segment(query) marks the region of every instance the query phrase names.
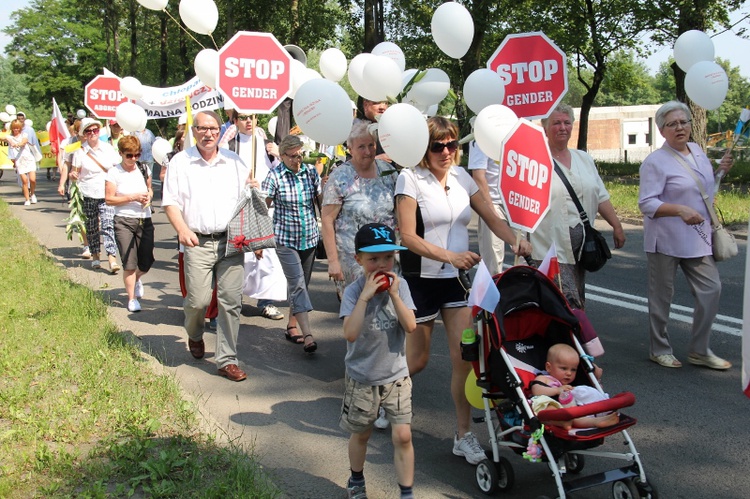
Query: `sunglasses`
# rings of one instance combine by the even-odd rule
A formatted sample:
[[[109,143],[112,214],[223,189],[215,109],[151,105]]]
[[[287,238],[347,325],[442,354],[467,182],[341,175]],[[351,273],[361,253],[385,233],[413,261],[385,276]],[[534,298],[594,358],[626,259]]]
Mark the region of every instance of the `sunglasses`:
[[[131,153],[126,153],[122,155],[127,159],[136,159],[140,157],[141,155],[141,153],[129,154]]]
[[[245,121],[252,118],[252,115],[238,115],[237,118],[237,120],[241,121]]]
[[[454,153],[458,148],[458,140],[453,140],[445,143],[439,142],[432,142],[429,149],[433,153],[442,153],[445,147],[450,153]]]
[[[90,129],[86,129],[84,132],[85,135],[92,135],[99,134],[100,130],[100,128],[88,128]]]

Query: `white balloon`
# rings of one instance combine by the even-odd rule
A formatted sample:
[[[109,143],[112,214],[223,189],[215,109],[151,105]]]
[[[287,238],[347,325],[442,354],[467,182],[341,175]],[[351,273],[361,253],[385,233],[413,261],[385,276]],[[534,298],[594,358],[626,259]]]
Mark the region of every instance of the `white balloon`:
[[[24,126],[28,126],[29,128],[33,128],[33,124],[34,124],[32,120],[30,119],[26,119],[24,122]]]
[[[397,44],[390,42],[382,42],[373,47],[371,54],[376,55],[385,56],[393,60],[398,66],[400,71],[404,72],[405,66],[405,57],[403,52]]]
[[[474,24],[470,13],[464,6],[455,2],[447,2],[440,5],[434,12],[431,23],[432,36],[438,48],[451,58],[459,59],[464,56],[470,47],[474,36]]]
[[[402,74],[402,82],[400,92],[403,92],[407,85],[418,71],[417,69],[411,68],[407,70],[405,70]]]
[[[137,0],[139,4],[147,8],[152,10],[161,11],[165,9],[168,3],[168,0]]]
[[[11,121],[12,119],[8,113],[4,111],[2,112],[0,112],[0,121],[5,122],[3,123]]]
[[[486,68],[480,68],[471,73],[467,78],[464,84],[463,91],[464,99],[467,105],[473,112],[477,114],[486,107],[493,104],[502,104],[504,97],[504,84],[502,79],[497,72],[491,70]]]
[[[302,85],[311,79],[311,73],[307,72],[308,68],[300,61],[292,58],[290,71],[291,77],[291,92],[288,98],[294,99],[297,91]]]
[[[173,148],[171,144],[165,138],[160,137],[155,139],[152,146],[152,155],[154,159],[158,164],[163,165],[166,163],[167,158],[167,154],[171,152]]]
[[[86,111],[82,109],[78,109],[80,110],[77,110],[76,115],[78,119],[82,119],[86,117]]]
[[[327,79],[336,82],[340,81],[346,73],[347,69],[347,62],[346,57],[340,49],[336,48],[329,48],[322,52],[320,58],[319,65],[322,75]]]
[[[707,34],[698,30],[690,30],[681,34],[676,41],[674,47],[674,55],[675,61],[680,68],[686,72],[696,63],[702,61],[714,61],[715,51],[713,42]]]
[[[9,115],[16,115],[17,113],[15,106],[8,104],[10,105],[6,105],[5,110]]]
[[[488,157],[496,161],[500,160],[502,145],[502,141],[519,120],[513,110],[503,105],[494,104],[486,107],[477,115],[474,125],[474,136],[478,146]]]
[[[336,145],[345,142],[351,129],[352,119],[350,100],[346,92],[341,86],[327,79],[313,79],[306,82],[298,89],[293,104],[293,114],[297,124],[305,135],[317,142],[328,145]]]
[[[360,53],[351,60],[348,71],[348,77],[351,87],[358,95],[362,95],[362,92],[365,87],[363,75],[364,68],[366,64],[371,58],[376,57],[370,53]]]
[[[708,110],[714,110],[721,106],[726,96],[728,89],[728,78],[723,68],[718,64],[712,61],[701,61],[695,63],[687,72],[684,85],[687,94],[695,103]]]
[[[195,56],[194,65],[195,73],[205,85],[213,89],[216,88],[217,77],[219,69],[219,55],[217,51],[213,49],[203,49]]]
[[[391,106],[382,114],[378,124],[378,134],[381,145],[390,158],[398,164],[405,167],[413,167],[421,161],[426,151],[429,140],[429,130],[425,119],[421,112],[413,106],[403,103],[398,103]]]
[[[278,118],[277,116],[274,116],[269,119],[267,126],[267,130],[269,131],[270,137],[275,137]]]
[[[146,113],[144,109],[132,102],[123,102],[116,108],[116,120],[123,130],[130,132],[134,132],[142,130],[147,119]]]
[[[180,18],[186,26],[197,33],[208,35],[214,31],[218,22],[218,10],[213,0],[180,0],[179,7]]]
[[[434,116],[438,114],[439,105],[438,104],[434,104],[430,106],[424,111],[424,116],[430,117]]]
[[[137,100],[142,98],[144,93],[144,88],[140,81],[134,77],[128,76],[121,79],[120,84],[120,90],[127,99]]]
[[[376,102],[386,101],[390,97],[395,98],[399,93],[401,86],[402,72],[395,61],[385,56],[374,56],[367,61],[363,70],[363,82],[364,86],[360,95],[369,100]]]
[[[435,68],[429,68],[421,79],[413,85],[411,89],[407,94],[406,99],[422,106],[428,107],[434,104],[438,104],[447,96],[450,85],[450,81],[448,75],[443,70]]]

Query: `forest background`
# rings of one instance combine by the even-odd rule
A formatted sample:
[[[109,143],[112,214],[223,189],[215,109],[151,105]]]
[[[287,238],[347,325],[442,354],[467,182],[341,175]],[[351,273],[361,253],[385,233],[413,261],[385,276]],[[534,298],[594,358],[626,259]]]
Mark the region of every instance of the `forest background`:
[[[406,55],[407,67],[439,67],[450,75],[452,88],[459,96],[465,77],[482,66],[507,34],[542,30],[568,55],[569,90],[564,102],[582,108],[578,148],[586,150],[588,114],[591,107],[657,104],[676,98],[689,102],[683,90],[684,74],[671,60],[662,64],[653,76],[642,61],[656,44],[671,45],[682,32],[695,29],[714,34],[729,29],[744,37],[745,15],[730,21],[730,14],[746,6],[744,0],[560,0],[551,5],[537,0],[469,0],[461,2],[472,14],[476,30],[470,50],[460,62],[446,56],[435,46],[430,33],[430,19],[441,0],[216,0],[220,21],[212,37],[187,33],[165,13],[146,9],[135,0],[110,0],[106,2],[80,2],[76,0],[31,0],[28,7],[15,11],[4,31],[11,39],[4,57],[0,56],[0,104],[12,103],[39,124],[49,121],[51,101],[54,96],[65,114],[83,108],[83,87],[105,67],[121,76],[134,76],[144,84],[159,87],[180,84],[194,77],[193,60],[201,48],[220,46],[239,30],[271,32],[284,44],[295,44],[307,52],[308,66],[316,69],[320,52],[330,47],[339,47],[349,59],[385,40],[398,44]],[[729,91],[723,106],[710,112],[694,107],[694,139],[703,144],[707,134],[734,129],[741,109],[750,103],[750,81],[720,56],[717,60],[729,77]],[[456,115],[462,125],[468,117],[464,103],[447,98],[441,106],[440,113]],[[155,120],[148,126],[161,135],[170,135],[175,123]],[[166,10],[179,22],[178,0],[170,0]],[[356,97],[345,78],[341,83],[352,98]]]

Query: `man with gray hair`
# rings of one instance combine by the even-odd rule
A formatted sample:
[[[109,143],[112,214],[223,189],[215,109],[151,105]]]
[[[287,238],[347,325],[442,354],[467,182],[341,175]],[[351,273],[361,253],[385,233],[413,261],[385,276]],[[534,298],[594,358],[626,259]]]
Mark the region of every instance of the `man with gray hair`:
[[[203,337],[205,311],[211,299],[214,281],[218,288],[218,308],[215,361],[220,375],[234,381],[242,381],[248,376],[238,365],[236,349],[242,303],[242,290],[244,282],[243,252],[226,258],[227,227],[246,182],[257,188],[259,183],[249,178],[250,170],[236,153],[218,147],[219,133],[221,120],[214,111],[202,111],[197,114],[192,129],[198,144],[175,155],[170,162],[165,179],[162,204],[170,222],[178,234],[179,242],[185,247],[184,262],[187,294],[184,300],[185,328],[187,332],[189,351],[197,360],[204,356],[205,348]]]

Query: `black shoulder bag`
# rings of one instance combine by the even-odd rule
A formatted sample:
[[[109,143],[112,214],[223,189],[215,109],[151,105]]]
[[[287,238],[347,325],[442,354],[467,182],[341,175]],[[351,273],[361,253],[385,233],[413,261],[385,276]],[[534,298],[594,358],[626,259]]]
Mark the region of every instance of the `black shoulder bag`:
[[[578,263],[586,270],[590,272],[595,272],[602,268],[611,256],[611,252],[603,235],[592,226],[585,211],[582,206],[573,188],[557,162],[555,162],[555,170],[568,191],[571,198],[579,212],[580,217],[584,227],[584,238],[583,245],[580,256],[576,258]]]

